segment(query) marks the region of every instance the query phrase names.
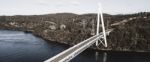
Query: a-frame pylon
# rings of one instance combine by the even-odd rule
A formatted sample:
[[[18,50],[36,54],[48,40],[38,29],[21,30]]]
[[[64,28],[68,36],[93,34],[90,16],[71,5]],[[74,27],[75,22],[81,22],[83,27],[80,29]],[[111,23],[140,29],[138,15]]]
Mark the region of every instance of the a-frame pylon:
[[[97,35],[101,34],[99,32],[100,22],[100,18],[101,20],[102,29],[103,37],[98,41],[96,41],[96,46],[99,46],[100,43],[104,44],[102,45],[106,47],[107,47],[107,41],[106,36],[104,23],[102,11],[101,9],[102,9],[101,5],[99,3],[98,7],[97,20],[97,28],[96,35]],[[100,41],[101,42],[99,42],[99,41]]]

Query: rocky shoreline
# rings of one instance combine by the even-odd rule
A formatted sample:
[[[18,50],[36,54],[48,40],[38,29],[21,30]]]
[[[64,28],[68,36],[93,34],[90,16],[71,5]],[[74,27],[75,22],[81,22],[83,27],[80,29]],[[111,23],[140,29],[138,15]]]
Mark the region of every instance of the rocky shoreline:
[[[42,38],[48,41],[56,42],[70,45],[74,45],[94,35],[95,35],[96,27],[96,14],[86,14],[80,15],[69,13],[58,13],[56,14],[38,15],[22,16],[24,15],[10,16],[0,16],[0,29],[4,29],[15,30],[23,31],[28,33],[32,33],[34,35]],[[150,38],[149,40],[150,34],[150,13],[146,12],[143,12],[134,14],[118,15],[114,15],[104,14],[104,18],[106,27],[106,29],[112,28],[115,30],[109,34],[108,39],[108,47],[106,48],[102,46],[97,47],[93,46],[91,48],[96,50],[100,50],[119,51],[128,51],[145,52],[149,52],[150,50]]]

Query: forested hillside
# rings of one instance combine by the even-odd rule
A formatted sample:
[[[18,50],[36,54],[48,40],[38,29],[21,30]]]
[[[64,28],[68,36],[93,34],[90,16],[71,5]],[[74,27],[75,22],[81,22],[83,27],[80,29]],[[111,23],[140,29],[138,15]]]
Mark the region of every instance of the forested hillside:
[[[37,36],[39,36],[46,40],[56,42],[72,45],[76,44],[94,35],[95,36],[97,15],[93,13],[94,14],[84,14],[80,15],[71,13],[58,13],[56,14],[37,15],[25,15],[7,16],[0,16],[0,29],[19,30],[27,32],[30,32]],[[107,27],[104,29],[114,29],[114,31],[110,33],[111,34],[107,37],[108,39],[108,48],[103,48],[105,47],[101,46],[97,49],[101,50],[105,50],[124,51],[150,51],[150,13],[146,12],[140,12],[142,13],[118,15],[114,15],[104,14],[105,26]],[[114,24],[116,23],[120,22],[119,23],[121,24]],[[94,48],[96,48],[95,46]]]

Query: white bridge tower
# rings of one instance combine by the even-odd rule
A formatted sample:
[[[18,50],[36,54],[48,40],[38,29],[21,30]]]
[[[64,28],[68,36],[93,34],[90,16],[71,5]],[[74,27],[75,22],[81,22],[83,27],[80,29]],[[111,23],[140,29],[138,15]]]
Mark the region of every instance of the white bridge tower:
[[[103,34],[103,37],[98,40],[100,41],[96,41],[96,46],[100,46],[98,45],[102,43],[102,45],[106,47],[107,47],[107,42],[105,30],[104,21],[103,17],[101,4],[98,4],[98,8],[97,19],[97,28],[96,35]],[[100,21],[101,18],[101,24],[102,26],[101,25],[102,29],[102,33],[99,33]]]

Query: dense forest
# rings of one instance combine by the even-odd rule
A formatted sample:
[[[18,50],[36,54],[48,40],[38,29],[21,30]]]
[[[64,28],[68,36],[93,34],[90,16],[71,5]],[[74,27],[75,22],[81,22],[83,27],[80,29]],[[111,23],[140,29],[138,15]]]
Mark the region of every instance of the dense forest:
[[[96,26],[97,15],[93,13],[88,14],[84,14],[80,15],[71,13],[58,13],[54,14],[36,15],[24,15],[6,16],[0,16],[0,29],[17,30],[34,33],[34,35],[42,37],[42,38],[52,42],[57,42],[72,45],[76,44],[94,35],[95,35],[96,29],[95,30]],[[107,36],[108,40],[108,47],[106,48],[102,46],[98,47],[100,48],[94,47],[95,49],[104,50],[123,51],[150,51],[150,13],[148,12],[139,12],[141,13],[129,14],[122,14],[116,15],[102,14],[104,15],[105,27],[106,25],[105,29],[114,29],[114,31],[109,34],[111,35]],[[101,25],[100,28],[101,30]]]

